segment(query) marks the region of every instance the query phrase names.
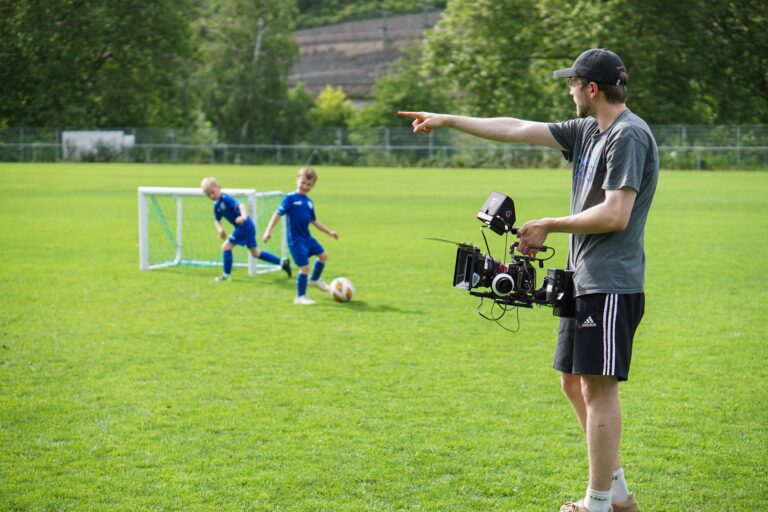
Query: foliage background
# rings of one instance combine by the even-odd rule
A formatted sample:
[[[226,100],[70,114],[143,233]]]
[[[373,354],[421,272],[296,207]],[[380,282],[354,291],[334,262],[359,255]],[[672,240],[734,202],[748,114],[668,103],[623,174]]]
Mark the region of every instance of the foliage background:
[[[195,0],[161,0],[150,2],[135,0],[106,1],[80,0],[0,0],[0,91],[0,126],[73,126],[86,127],[109,126],[178,126],[193,119],[194,97],[190,84],[190,70],[194,69],[196,49],[192,35],[192,23],[199,13]]]
[[[589,47],[609,47],[621,56],[630,74],[628,106],[652,124],[745,123],[768,123],[768,8],[764,2],[743,2],[684,0],[680,2],[615,0],[602,2],[547,0],[451,0],[439,24],[425,37],[422,60],[405,59],[409,65],[391,67],[389,82],[399,82],[419,96],[419,90],[408,77],[414,75],[437,82],[433,87],[448,97],[441,108],[470,115],[487,116],[505,115],[541,121],[573,117],[573,105],[562,80],[551,79],[552,71],[571,65],[576,56]],[[385,122],[380,116],[375,122]]]
[[[293,143],[302,141],[314,127],[326,126],[330,115],[310,115],[324,110],[323,99],[310,97],[300,85],[289,91],[286,78],[297,56],[294,29],[369,17],[444,8],[444,16],[422,41],[391,66],[372,92],[372,103],[358,113],[333,119],[342,126],[375,127],[403,124],[392,114],[397,110],[444,110],[480,116],[510,115],[534,120],[556,120],[573,116],[573,105],[561,81],[551,79],[552,70],[567,66],[587,47],[610,47],[622,56],[630,73],[629,106],[652,124],[768,124],[768,3],[752,0],[681,0],[672,4],[662,0],[609,0],[602,2],[551,0],[457,0],[414,3],[395,0],[353,2],[349,0],[193,0],[146,2],[131,0],[50,0],[0,0],[0,85],[0,128],[21,126],[72,128],[123,126],[185,127],[208,122],[224,143]],[[344,97],[333,104],[345,105]]]

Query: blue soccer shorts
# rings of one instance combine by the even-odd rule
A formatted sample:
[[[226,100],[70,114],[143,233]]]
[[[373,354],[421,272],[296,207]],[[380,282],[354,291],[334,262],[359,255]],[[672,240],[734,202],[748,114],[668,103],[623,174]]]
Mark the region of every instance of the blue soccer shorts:
[[[292,240],[289,247],[293,260],[298,267],[303,267],[308,265],[309,261],[309,257],[318,255],[324,252],[324,248],[313,238],[311,237],[307,239],[297,240]]]
[[[257,248],[255,224],[249,219],[242,224],[236,226],[228,239],[231,244],[245,246],[249,249]]]

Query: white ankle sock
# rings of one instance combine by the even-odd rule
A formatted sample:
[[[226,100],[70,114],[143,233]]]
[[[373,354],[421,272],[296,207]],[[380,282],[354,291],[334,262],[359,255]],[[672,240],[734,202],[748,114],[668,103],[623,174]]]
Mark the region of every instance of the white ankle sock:
[[[598,491],[588,488],[584,502],[584,506],[591,512],[609,512],[611,503],[611,491]]]
[[[613,472],[612,480],[611,493],[612,501],[617,502],[622,502],[627,500],[630,494],[628,488],[622,467]]]

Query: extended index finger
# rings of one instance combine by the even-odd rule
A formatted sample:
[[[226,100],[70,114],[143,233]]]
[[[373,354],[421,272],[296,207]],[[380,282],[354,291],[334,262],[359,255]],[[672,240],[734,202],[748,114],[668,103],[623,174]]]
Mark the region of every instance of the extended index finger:
[[[417,119],[423,119],[425,113],[421,112],[420,112],[398,111],[397,114],[401,117],[407,117]]]

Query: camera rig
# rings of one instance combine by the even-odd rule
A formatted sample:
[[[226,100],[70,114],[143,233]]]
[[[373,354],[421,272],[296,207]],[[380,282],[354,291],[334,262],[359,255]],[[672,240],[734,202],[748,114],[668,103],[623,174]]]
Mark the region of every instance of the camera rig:
[[[457,245],[456,259],[452,286],[482,299],[491,299],[494,306],[501,307],[501,314],[496,317],[481,314],[484,318],[497,321],[509,310],[520,307],[531,308],[535,305],[552,307],[554,316],[573,318],[575,305],[573,297],[573,270],[548,268],[541,287],[537,288],[536,267],[543,270],[544,262],[554,257],[555,249],[546,246],[537,248],[537,253],[545,256],[519,254],[517,241],[508,246],[510,262],[503,262],[491,257],[484,229],[488,228],[500,235],[516,234],[514,201],[506,195],[492,191],[476,217],[484,223],[481,229],[488,255],[484,254],[480,248],[470,243],[459,243],[442,240]]]

